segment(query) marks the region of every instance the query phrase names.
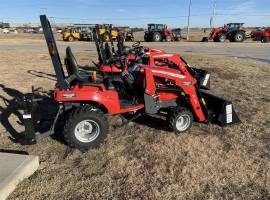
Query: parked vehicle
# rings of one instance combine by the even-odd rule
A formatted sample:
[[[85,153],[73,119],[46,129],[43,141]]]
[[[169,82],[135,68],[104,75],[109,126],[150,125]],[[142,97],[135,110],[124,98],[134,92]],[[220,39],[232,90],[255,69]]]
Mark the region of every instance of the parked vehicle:
[[[242,42],[247,38],[245,29],[243,25],[245,24],[243,23],[228,23],[230,24],[226,24],[222,27],[220,27],[212,29],[212,30],[209,37],[207,38],[208,37],[203,38],[202,42],[209,42],[207,41],[214,42],[224,42],[227,40],[229,40],[231,42]]]
[[[9,34],[10,32],[10,30],[5,28],[4,30],[3,28],[3,33],[5,34]]]
[[[250,34],[252,39],[254,40],[252,41],[261,41],[263,43],[268,43],[270,40],[270,27],[266,27],[268,28],[261,28],[251,32],[251,34]]]
[[[168,28],[167,25],[163,24],[148,24],[148,29],[145,33],[144,36],[144,40],[147,42],[155,42],[168,41],[166,42],[175,41],[180,41],[181,39],[181,29],[173,29],[176,31],[172,31],[174,30]]]
[[[67,41],[72,42],[76,40],[81,41],[92,41],[93,39],[93,34],[91,30],[83,30],[80,28],[68,28],[64,30],[63,35],[63,41]]]

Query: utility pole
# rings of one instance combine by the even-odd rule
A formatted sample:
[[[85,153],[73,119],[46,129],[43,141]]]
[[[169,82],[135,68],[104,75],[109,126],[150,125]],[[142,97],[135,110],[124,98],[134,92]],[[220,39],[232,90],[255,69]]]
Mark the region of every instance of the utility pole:
[[[213,0],[213,12],[212,16],[210,20],[210,27],[213,28],[214,26],[214,22],[216,15],[216,7],[217,3],[216,0]]]
[[[189,40],[189,33],[190,29],[189,31],[190,27],[190,22],[191,8],[192,0],[189,0],[189,6],[188,19],[187,32],[187,40]]]

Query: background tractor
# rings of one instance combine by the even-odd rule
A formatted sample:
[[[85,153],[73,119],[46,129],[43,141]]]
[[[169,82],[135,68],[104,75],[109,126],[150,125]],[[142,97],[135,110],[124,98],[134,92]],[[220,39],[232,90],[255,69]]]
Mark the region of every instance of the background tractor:
[[[251,32],[251,37],[253,40],[254,41],[261,41],[263,43],[268,43],[270,40],[270,27],[266,27],[268,28],[261,28]]]
[[[229,40],[231,42],[242,42],[247,38],[245,28],[243,27],[244,23],[228,23],[230,24],[226,24],[222,27],[214,28],[211,32],[209,38],[205,37],[202,41],[209,41],[220,42],[224,42],[227,40]]]
[[[180,41],[181,39],[181,29],[170,29],[164,24],[148,24],[148,30],[145,32],[144,39],[147,42],[159,42],[164,40],[168,42],[173,41]]]

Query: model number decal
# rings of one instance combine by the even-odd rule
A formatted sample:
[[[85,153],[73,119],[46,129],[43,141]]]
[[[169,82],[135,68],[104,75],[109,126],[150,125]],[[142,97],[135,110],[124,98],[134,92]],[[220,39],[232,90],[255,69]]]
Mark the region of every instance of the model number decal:
[[[158,73],[168,75],[174,77],[183,79],[184,78],[186,77],[183,75],[173,73],[169,72],[162,71],[156,70],[152,70],[153,73]]]
[[[72,98],[76,97],[76,94],[75,93],[71,93],[69,94],[63,94],[63,98]]]

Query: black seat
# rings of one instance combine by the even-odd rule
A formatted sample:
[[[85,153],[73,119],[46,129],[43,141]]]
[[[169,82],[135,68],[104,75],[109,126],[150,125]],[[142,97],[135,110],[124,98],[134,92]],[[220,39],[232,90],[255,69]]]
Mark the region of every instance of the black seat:
[[[87,83],[91,83],[92,81],[92,73],[96,70],[89,71],[84,69],[80,66],[79,66],[73,53],[70,47],[67,47],[66,50],[66,55],[65,62],[68,74],[69,80],[71,82]],[[102,79],[102,77],[98,76],[98,81],[99,83]]]

